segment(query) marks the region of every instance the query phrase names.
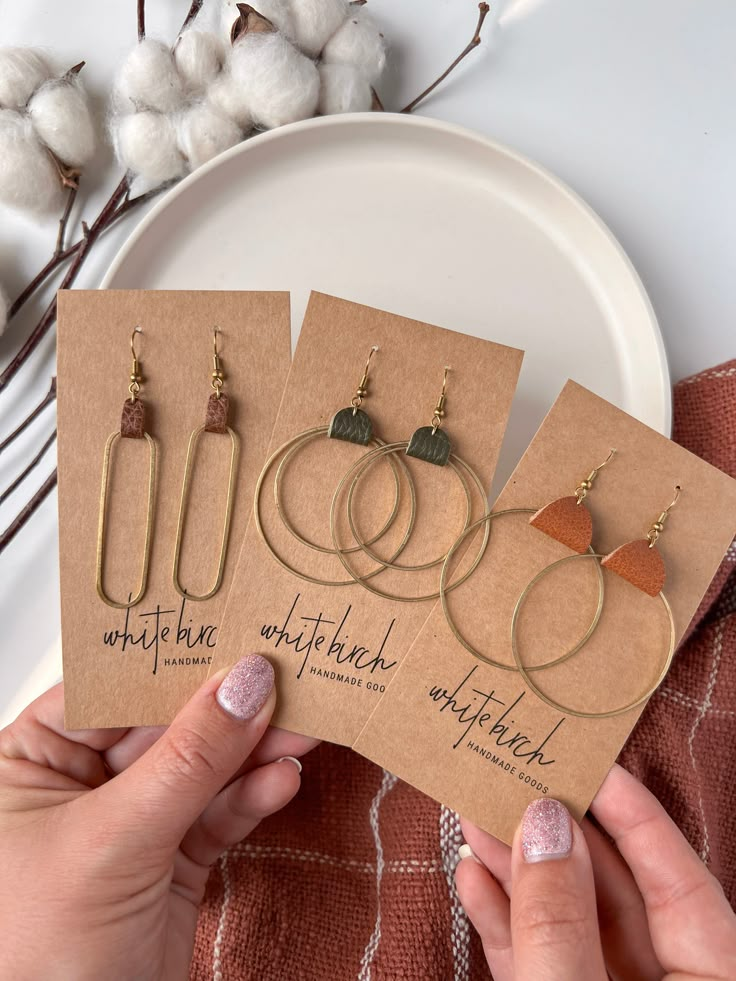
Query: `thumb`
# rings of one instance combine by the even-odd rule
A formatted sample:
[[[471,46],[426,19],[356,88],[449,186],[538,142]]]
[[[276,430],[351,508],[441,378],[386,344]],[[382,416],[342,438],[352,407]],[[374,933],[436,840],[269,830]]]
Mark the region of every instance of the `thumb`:
[[[542,797],[529,805],[515,837],[512,850],[511,929],[515,978],[520,981],[543,978],[547,981],[566,981],[571,978],[584,978],[588,981],[604,981],[607,977],[600,940],[592,866],[583,834],[562,804],[552,799]]]
[[[264,734],[275,706],[274,670],[267,658],[254,654],[243,657],[226,673],[222,672],[209,679],[180,711],[161,738],[129,767],[99,790],[98,799],[104,810],[107,824],[113,823],[117,833],[132,832],[149,846],[155,843],[164,848],[176,848],[187,831],[210,802],[241,766]]]

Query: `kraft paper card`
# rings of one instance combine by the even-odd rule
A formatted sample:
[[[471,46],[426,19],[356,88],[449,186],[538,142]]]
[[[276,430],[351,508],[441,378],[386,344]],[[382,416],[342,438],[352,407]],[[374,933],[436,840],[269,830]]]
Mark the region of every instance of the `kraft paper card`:
[[[287,293],[98,291],[71,291],[59,293],[58,350],[58,451],[61,606],[66,722],[68,728],[165,724],[207,676],[222,614],[251,509],[253,489],[270,438],[290,363],[290,307]],[[130,333],[137,324],[143,331],[136,335],[146,427],[155,443],[156,459],[148,583],[141,601],[128,610],[110,607],[98,597],[96,586],[96,562],[103,453],[108,436],[119,429],[131,371]],[[215,324],[228,404],[227,424],[237,434],[240,449],[234,480],[232,517],[221,586],[210,599],[196,602],[177,593],[172,574],[180,502],[190,433],[205,424],[213,369],[213,329]],[[149,448],[145,438],[118,438],[111,450],[103,581],[108,597],[126,602],[136,594],[142,566],[148,496]],[[232,444],[227,431],[204,431],[196,445],[181,546],[180,583],[186,593],[204,595],[216,580],[228,491]]]
[[[449,436],[453,452],[478,472],[479,487],[460,464],[441,466],[398,452],[363,471],[354,487],[350,477],[335,500],[334,529],[350,566],[372,589],[412,597],[437,595],[442,557],[465,524],[482,513],[506,424],[522,358],[521,351],[324,295],[312,294],[269,449],[273,458],[257,499],[262,531],[283,564],[279,564],[266,546],[254,520],[249,527],[220,632],[212,670],[231,664],[246,652],[261,652],[276,666],[279,697],[275,724],[345,745],[353,742],[436,600],[402,602],[377,595],[355,582],[335,554],[330,524],[331,503],[342,476],[373,447],[326,436],[324,429],[338,410],[346,409],[340,425],[353,426],[351,404],[373,346],[361,409],[372,420],[373,434],[385,441],[406,441],[420,427],[429,426],[441,391],[445,366],[449,366],[442,431]],[[413,572],[385,569],[356,546],[347,519],[347,500],[353,487],[353,520],[359,538],[381,559],[431,567]],[[321,428],[312,438],[277,452],[300,432]],[[410,474],[416,497],[413,527],[410,485],[403,468]],[[293,568],[319,582],[297,577]],[[278,478],[278,504],[273,493]]]
[[[516,671],[494,667],[470,653],[451,630],[441,604],[436,606],[354,745],[359,752],[509,843],[527,803],[546,794],[564,802],[578,819],[583,815],[644,707],[605,719],[579,718],[539,700]],[[567,383],[492,509],[537,508],[570,494],[615,448],[617,452],[597,476],[584,503],[591,512],[594,550],[605,554],[627,542],[643,538],[674,496],[675,484],[683,489],[657,544],[667,573],[663,592],[671,606],[677,642],[682,637],[736,532],[736,481],[572,381]],[[603,571],[603,616],[586,645],[562,663],[530,675],[537,688],[566,708],[597,713],[629,705],[653,685],[666,662],[671,631],[664,604],[610,571]],[[509,668],[514,667],[510,639],[512,613],[524,587],[541,571],[573,551],[529,524],[530,513],[514,513],[493,519],[488,549],[472,578],[447,596],[447,610],[460,635],[477,652]],[[531,589],[519,612],[517,649],[524,667],[539,665],[562,656],[581,640],[593,619],[599,595],[596,559],[577,558],[551,570]]]

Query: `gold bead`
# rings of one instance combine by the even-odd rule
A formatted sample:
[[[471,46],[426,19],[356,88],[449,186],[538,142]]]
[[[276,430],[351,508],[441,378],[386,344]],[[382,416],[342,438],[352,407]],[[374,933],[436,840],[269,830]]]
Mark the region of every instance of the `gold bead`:
[[[654,523],[653,528],[654,530],[658,532],[662,532],[664,527],[662,523],[658,521]]]
[[[591,481],[587,479],[583,481],[581,485],[584,489],[588,490],[592,489],[592,481]]]
[[[212,378],[218,380],[223,380],[224,378],[224,373],[219,369],[217,369],[212,372]]]

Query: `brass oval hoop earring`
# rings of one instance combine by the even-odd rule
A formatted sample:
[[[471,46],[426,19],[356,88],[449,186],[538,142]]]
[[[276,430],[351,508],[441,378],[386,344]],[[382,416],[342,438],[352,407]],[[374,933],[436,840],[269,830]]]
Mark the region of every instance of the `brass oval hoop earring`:
[[[360,540],[352,511],[352,502],[355,489],[364,473],[381,458],[404,451],[406,455],[440,466],[449,466],[459,480],[466,498],[466,513],[463,532],[469,527],[472,505],[468,483],[463,473],[467,475],[475,486],[487,512],[487,495],[481,479],[468,464],[452,452],[449,437],[441,428],[445,412],[447,377],[450,370],[446,365],[441,391],[430,426],[420,427],[408,441],[399,441],[376,448],[355,463],[342,478],[334,493],[330,513],[330,530],[340,561],[353,578],[369,591],[384,598],[405,602],[424,602],[439,598],[439,591],[419,596],[409,596],[389,592],[364,581],[366,577],[356,576],[346,557],[347,549],[341,548],[338,543],[336,513],[339,499],[344,487],[352,479],[348,495],[347,509],[351,532],[360,549],[381,565],[381,570],[388,569],[410,572],[431,568],[446,561],[447,553],[436,559],[415,565],[403,565],[395,562],[396,554],[384,561],[368,547],[371,543]],[[471,576],[483,556],[490,534],[490,527],[486,527],[479,551],[469,569],[447,589],[457,588]],[[415,507],[415,491],[412,483],[411,490],[413,512]]]
[[[208,401],[205,422],[190,434],[179,507],[172,576],[174,588],[182,597],[194,601],[204,601],[216,594],[221,585],[227,552],[234,497],[239,451],[238,435],[227,424],[229,397],[222,390],[225,377],[221,366],[216,335],[222,331],[216,326],[213,333],[213,366],[211,386],[214,390]],[[208,591],[200,595],[194,594],[184,589],[180,582],[179,566],[190,484],[197,444],[203,432],[230,436],[230,464],[227,495],[218,563],[215,581]]]
[[[129,609],[140,601],[146,591],[152,532],[156,469],[156,443],[145,429],[145,405],[139,397],[142,379],[135,349],[135,336],[143,330],[138,326],[132,331],[130,343],[132,358],[129,389],[130,397],[124,401],[120,429],[109,436],[104,448],[99,511],[96,557],[96,588],[99,598],[109,606],[119,609]],[[111,454],[114,445],[120,438],[143,439],[148,443],[149,459],[146,516],[143,551],[139,584],[135,597],[131,593],[128,602],[115,601],[107,595],[103,582],[106,529],[107,523],[107,504]]]
[[[573,495],[557,499],[541,508],[512,508],[486,514],[464,531],[449,551],[442,570],[440,581],[440,595],[445,618],[454,636],[463,647],[476,658],[500,670],[511,671],[519,670],[514,666],[497,661],[482,653],[467,641],[459,629],[450,611],[447,594],[451,590],[446,587],[449,565],[453,556],[464,540],[484,523],[491,524],[497,517],[514,514],[530,514],[529,524],[582,555],[592,555],[594,550],[591,544],[592,534],[592,518],[584,503],[600,470],[607,465],[616,453],[616,449],[611,449],[606,459],[578,484]],[[581,640],[569,650],[553,660],[530,667],[527,671],[538,671],[562,663],[580,650],[596,629],[602,613],[604,597],[604,584],[602,571],[596,566],[599,587],[597,607],[592,620]]]
[[[659,516],[644,539],[628,542],[607,555],[593,554],[567,556],[556,561],[536,575],[525,588],[518,600],[512,617],[511,632],[511,648],[517,668],[526,684],[535,695],[552,708],[567,715],[582,718],[611,718],[625,713],[643,704],[657,689],[665,678],[673,660],[676,640],[676,632],[671,607],[662,590],[665,578],[664,563],[655,546],[670,511],[678,500],[682,488],[678,484],[673,501]],[[527,597],[537,582],[547,574],[564,563],[581,558],[591,558],[654,598],[658,597],[663,604],[669,627],[669,637],[667,654],[655,682],[647,688],[645,692],[623,706],[600,712],[583,711],[563,705],[540,690],[521,661],[516,636],[520,612]]]
[[[310,549],[327,554],[337,554],[336,550],[311,541],[297,531],[286,514],[281,497],[281,485],[286,469],[296,453],[311,441],[324,436],[365,446],[380,448],[386,444],[373,434],[371,419],[361,406],[368,393],[369,371],[371,360],[378,348],[375,344],[369,353],[362,376],[349,407],[337,411],[327,426],[314,427],[297,434],[274,451],[264,465],[255,488],[253,513],[255,526],[262,540],[276,562],[293,575],[313,584],[331,586],[350,586],[356,579],[334,580],[322,579],[301,571],[289,563],[276,550],[262,525],[261,500],[265,480],[277,460],[281,457],[274,480],[273,494],[276,510],[283,525],[296,540]],[[392,525],[399,511],[401,490],[400,477],[405,476],[414,497],[411,477],[403,461],[390,461],[394,485],[394,502],[388,518],[381,529],[371,540],[371,544],[384,535]],[[416,512],[412,505],[407,528],[392,558],[397,557],[405,548],[414,527]],[[382,569],[381,565],[361,576],[361,580],[377,575]]]

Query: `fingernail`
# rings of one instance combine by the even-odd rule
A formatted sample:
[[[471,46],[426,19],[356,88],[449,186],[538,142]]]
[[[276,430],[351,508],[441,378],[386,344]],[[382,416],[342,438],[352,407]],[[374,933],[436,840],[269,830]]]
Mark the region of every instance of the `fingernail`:
[[[458,856],[460,860],[470,858],[474,860],[477,864],[482,864],[477,857],[470,847],[467,843],[463,843],[458,850]]]
[[[296,758],[291,756],[285,756],[276,760],[277,763],[288,761],[294,764],[301,775],[302,772],[302,765],[300,761]]]
[[[244,721],[253,718],[267,701],[274,684],[274,672],[269,660],[259,655],[255,654],[243,657],[234,666],[222,681],[216,693],[217,701],[224,710],[236,719]]]
[[[523,855],[526,862],[531,863],[565,858],[569,855],[572,845],[572,831],[570,815],[564,806],[556,800],[548,798],[541,798],[530,803],[525,812],[521,829],[521,839]]]

